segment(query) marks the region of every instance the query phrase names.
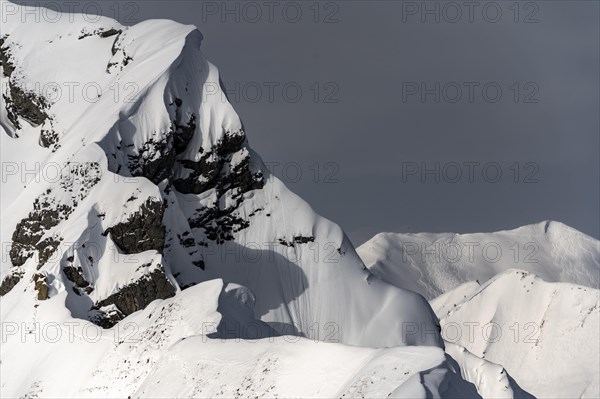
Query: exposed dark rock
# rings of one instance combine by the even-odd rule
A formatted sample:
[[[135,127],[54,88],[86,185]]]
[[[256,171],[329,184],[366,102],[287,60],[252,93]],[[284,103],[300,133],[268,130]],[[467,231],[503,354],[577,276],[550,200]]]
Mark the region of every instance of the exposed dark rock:
[[[194,237],[190,235],[190,233],[186,231],[180,236],[179,234],[178,236],[180,244],[183,247],[188,248],[192,247],[192,248],[196,246],[196,243]]]
[[[78,38],[79,40],[96,35],[102,38],[107,38],[112,36],[121,34],[123,30],[113,28],[106,30],[103,29],[105,28],[101,28],[90,32],[86,30],[82,30],[81,34]]]
[[[91,322],[103,328],[107,329],[112,327],[125,317],[121,312],[116,309],[109,309],[95,308],[97,309],[92,309],[90,319]]]
[[[226,163],[231,161],[232,155],[244,148],[245,138],[245,133],[241,130],[237,132],[227,132],[221,140],[208,151],[204,153],[198,161],[184,160],[180,161],[181,166],[190,170],[188,178],[174,180],[174,187],[180,192],[187,194],[199,194],[211,188],[216,188],[220,195],[229,189],[236,188],[240,194],[255,189],[261,189],[264,185],[261,172],[253,173],[250,167],[250,158],[249,154],[228,173],[223,170]]]
[[[14,72],[15,68],[14,64],[11,61],[11,56],[9,48],[4,46],[5,38],[0,38],[0,64],[3,68],[3,75],[6,77],[10,77],[13,72]]]
[[[157,299],[166,299],[175,296],[175,289],[166,277],[162,268],[158,268],[150,273],[142,277],[137,281],[122,288],[116,293],[101,301],[96,304],[97,308],[113,305],[117,308],[121,315],[113,313],[106,318],[99,317],[91,321],[103,327],[111,327],[124,317],[144,308],[153,301]],[[149,267],[149,264],[143,267]]]
[[[238,165],[234,166],[229,174],[224,177],[223,181],[225,187],[237,189],[237,193],[233,197],[239,196],[249,191],[262,188],[264,184],[262,172],[252,173],[250,165],[250,157],[248,154]]]
[[[121,32],[115,39],[111,48],[111,52],[113,56],[116,55],[119,50],[121,50],[120,46],[119,45],[119,40],[121,36]]]
[[[25,218],[18,223],[12,236],[12,244],[9,254],[13,266],[22,266],[29,258],[33,256],[36,250],[41,250],[45,255],[40,254],[39,266],[43,265],[48,258],[61,241],[51,239],[47,239],[40,243],[40,241],[46,231],[59,224],[61,221],[66,219],[73,209],[67,205],[54,203],[46,196],[41,196],[34,201],[34,210]],[[53,251],[48,253],[49,249]]]
[[[142,176],[147,178],[156,184],[166,179],[170,179],[173,174],[177,155],[182,153],[186,149],[196,130],[195,116],[193,113],[186,124],[182,124],[176,120],[172,122],[171,130],[162,141],[149,140],[135,153],[127,155],[128,159],[128,168],[133,176]],[[180,113],[179,108],[176,113]],[[181,104],[180,100],[177,104]]]
[[[181,124],[176,121],[172,123],[173,125],[174,147],[177,154],[180,154],[185,151],[195,132],[196,128],[196,116],[192,114],[187,124]]]
[[[80,267],[77,268],[73,266],[68,266],[63,268],[63,271],[68,280],[74,283],[77,287],[82,288],[88,287],[90,284],[85,279],[83,273],[83,269]]]
[[[49,237],[37,243],[36,248],[39,253],[39,259],[37,269],[41,268],[49,259],[59,246],[62,240],[63,239],[58,239],[51,237]]]
[[[314,242],[314,237],[312,236],[308,237],[302,236],[295,236],[293,241],[299,244],[305,244],[310,242]]]
[[[38,292],[37,299],[40,300],[44,300],[48,299],[49,288],[47,282],[47,276],[41,273],[37,273],[33,275],[32,279],[34,283],[34,289]]]
[[[49,148],[57,144],[59,139],[58,133],[51,129],[42,129],[40,133],[40,143],[43,147],[48,148]]]
[[[13,269],[5,276],[0,285],[0,297],[6,294],[14,288],[18,282],[23,278],[24,271],[20,269]]]
[[[212,152],[209,152],[202,155],[199,161],[183,160],[179,161],[184,168],[192,170],[187,178],[176,179],[173,183],[176,190],[182,193],[187,194],[193,193],[196,194],[202,193],[217,184],[217,179],[220,174],[221,169],[223,165],[223,160],[214,157]]]
[[[217,205],[197,210],[195,215],[188,220],[192,228],[203,228],[208,239],[221,244],[229,240],[233,240],[233,233],[249,227],[249,222],[235,213],[243,199],[243,194],[252,190],[261,189],[264,185],[262,171],[253,172],[250,163],[250,155],[246,150],[244,154],[245,136],[243,130],[233,133],[227,132],[221,140],[207,152],[203,153],[199,161],[183,160],[178,161],[182,167],[189,170],[189,177],[174,180],[173,185],[178,191],[187,194],[199,194],[210,189],[215,189],[217,197],[221,197],[227,193],[235,200],[235,204],[223,209]],[[235,155],[235,164],[232,163]]]
[[[296,244],[306,244],[312,242],[314,242],[314,237],[312,236],[308,237],[302,236],[295,236],[292,241],[289,241],[289,242],[284,239],[279,238],[281,239],[278,240],[281,245],[286,245],[284,246],[292,247]]]
[[[127,156],[129,163],[129,167],[130,171],[133,176],[142,176],[157,184],[171,176],[173,172],[173,167],[176,157],[176,153],[174,149],[172,140],[168,138],[163,141],[155,141],[152,139],[148,140],[139,150],[139,154],[130,154]]]
[[[112,28],[110,29],[105,31],[101,31],[97,34],[102,38],[107,38],[116,35],[118,35],[122,33],[122,30]]]
[[[60,237],[48,237],[41,241],[46,232],[56,226],[62,221],[67,219],[77,205],[77,201],[82,200],[87,196],[92,187],[99,182],[99,163],[93,162],[84,166],[79,165],[75,168],[70,168],[68,172],[58,181],[59,189],[71,195],[70,205],[57,202],[51,188],[37,198],[33,204],[33,210],[27,216],[18,223],[12,236],[12,244],[9,254],[13,266],[21,266],[38,251],[40,252],[38,268],[45,263],[60,244]]]
[[[208,239],[212,241],[216,241],[218,244],[222,244],[226,241],[230,241],[234,239],[232,233],[240,231],[250,226],[248,221],[234,214],[235,208],[230,208],[222,210],[217,207],[199,209],[196,218],[192,218],[188,221],[191,228],[203,228]]]
[[[122,42],[123,32],[121,31],[117,31],[117,36],[114,41],[111,50],[113,57],[120,51],[122,52],[123,56],[121,61],[122,65],[121,64],[120,71],[131,62],[129,61],[133,61],[133,58],[127,54],[125,50],[122,46]],[[119,65],[119,62],[114,62],[114,61],[107,64],[106,72],[110,74],[113,68]],[[106,37],[114,36],[114,34],[110,34],[112,35]],[[107,31],[111,33],[113,32]]]
[[[22,125],[19,123],[18,116],[26,120],[34,126],[38,126],[44,123],[49,118],[44,109],[48,109],[49,105],[43,97],[39,97],[34,93],[25,91],[12,82],[9,82],[9,96],[3,96],[8,118],[17,129],[21,129]]]
[[[130,216],[127,221],[118,224],[107,229],[103,235],[111,234],[111,237],[123,253],[128,254],[133,254],[151,250],[155,250],[162,254],[165,241],[165,227],[162,222],[164,211],[163,202],[149,198],[140,208],[140,210]]]
[[[235,132],[226,132],[225,134],[217,144],[214,149],[217,153],[219,155],[223,157],[241,150],[245,141],[245,134],[243,130]]]

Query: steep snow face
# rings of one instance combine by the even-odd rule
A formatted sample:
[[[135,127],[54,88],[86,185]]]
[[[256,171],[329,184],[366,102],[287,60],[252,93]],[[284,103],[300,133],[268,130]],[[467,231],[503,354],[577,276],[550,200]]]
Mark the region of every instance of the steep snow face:
[[[502,366],[476,356],[469,352],[463,347],[446,341],[445,346],[445,351],[459,367],[460,373],[465,380],[470,382],[475,386],[478,393],[484,398],[514,398],[533,399],[534,397],[520,388],[516,382],[510,376]]]
[[[143,398],[172,397],[389,397],[425,398],[429,395],[443,395],[448,384],[458,390],[466,384],[446,368],[443,350],[436,347],[400,347],[380,349],[357,347],[311,340],[295,336],[271,337],[260,339],[217,339],[211,338],[220,320],[243,321],[248,329],[265,325],[253,318],[248,292],[236,285],[225,286],[221,280],[213,280],[188,288],[172,298],[153,302],[142,311],[132,314],[110,329],[102,329],[88,321],[71,319],[66,310],[60,314],[50,300],[39,302],[34,325],[25,310],[34,305],[34,297],[28,296],[22,298],[12,295],[3,298],[3,307],[9,314],[11,320],[3,332],[3,343],[0,348],[0,364],[2,397],[67,397],[80,398],[129,397]],[[67,301],[66,292],[55,295],[56,300]],[[226,306],[220,300],[229,296]]]
[[[259,156],[249,148],[243,126],[222,90],[218,70],[206,60],[200,49],[202,36],[194,27],[161,20],[147,21],[127,28],[110,19],[65,15],[52,22],[25,18],[19,6],[3,1],[4,19],[1,44],[3,103],[0,112],[2,164],[11,166],[3,175],[1,231],[3,246],[0,294],[14,301],[26,295],[73,316],[109,327],[156,300],[177,296],[181,289],[216,278],[247,287],[254,297],[256,315],[280,333],[375,347],[415,344],[442,346],[436,318],[424,298],[381,281],[366,269],[340,227],[318,215],[264,168]],[[40,312],[33,308],[26,310],[35,319]]]
[[[464,283],[477,281],[482,284],[497,274],[512,268],[526,270],[549,282],[566,282],[600,289],[600,241],[558,222],[545,222],[508,231],[469,234],[435,233],[402,234],[382,233],[377,235],[357,249],[358,254],[372,273],[383,280],[402,288],[417,292],[430,300]]]
[[[600,373],[598,332],[600,328],[600,292],[596,289],[563,283],[548,283],[525,271],[510,270],[497,276],[480,287],[470,284],[462,285],[432,301],[432,305],[442,324],[442,333],[446,341],[466,348],[470,354],[464,361],[477,365],[477,361],[474,357],[502,365],[519,383],[522,388],[537,397],[562,397],[566,398],[585,397],[594,398],[600,395]],[[461,357],[455,346],[449,344],[446,350],[459,361]],[[473,367],[465,363],[466,369]]]

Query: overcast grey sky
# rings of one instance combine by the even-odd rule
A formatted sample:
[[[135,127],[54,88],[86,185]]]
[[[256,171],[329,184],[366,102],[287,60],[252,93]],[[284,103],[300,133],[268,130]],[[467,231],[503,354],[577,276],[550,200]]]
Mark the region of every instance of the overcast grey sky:
[[[118,17],[127,24],[151,18],[167,18],[198,26],[204,35],[203,51],[219,69],[234,106],[242,118],[252,146],[296,194],[306,199],[318,212],[340,224],[357,246],[380,231],[494,231],[550,219],[561,221],[595,237],[600,237],[600,121],[599,1],[497,1],[493,2],[327,1],[152,1],[98,2],[104,14]]]

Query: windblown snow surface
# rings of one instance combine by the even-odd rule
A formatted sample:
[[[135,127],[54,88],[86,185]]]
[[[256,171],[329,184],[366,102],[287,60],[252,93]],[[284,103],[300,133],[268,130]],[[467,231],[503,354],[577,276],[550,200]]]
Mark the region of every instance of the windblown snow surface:
[[[600,293],[598,289],[600,268],[600,242],[559,222],[545,222],[508,231],[472,234],[399,234],[381,233],[357,249],[368,268],[378,277],[399,287],[416,291],[427,297],[440,320],[446,351],[459,365],[464,378],[473,383],[483,397],[501,397],[501,391],[491,392],[487,382],[495,375],[506,381],[502,385],[510,386],[512,377],[528,393],[540,398],[600,397]]]
[[[373,274],[394,285],[417,292],[430,300],[464,283],[477,281],[483,283],[498,274],[510,269],[520,269],[528,271],[549,282],[564,282],[599,289],[600,285],[600,242],[595,239],[559,222],[548,221],[542,223],[525,226],[513,230],[488,233],[462,234],[448,233],[380,233],[357,248],[357,252]]]

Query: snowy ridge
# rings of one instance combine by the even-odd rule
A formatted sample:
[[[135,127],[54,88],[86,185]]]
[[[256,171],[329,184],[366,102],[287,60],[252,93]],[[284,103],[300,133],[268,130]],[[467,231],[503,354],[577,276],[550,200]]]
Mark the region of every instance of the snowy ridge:
[[[221,280],[212,280],[187,289],[170,299],[154,302],[145,309],[130,316],[113,328],[102,330],[99,337],[90,322],[71,324],[72,334],[67,334],[70,319],[67,314],[52,314],[50,301],[39,301],[38,320],[59,323],[63,328],[60,339],[50,343],[35,343],[34,333],[19,340],[20,332],[9,335],[9,343],[2,345],[2,397],[32,396],[49,397],[265,397],[388,397],[426,398],[427,392],[438,393],[439,381],[425,377],[431,373],[459,388],[465,384],[445,368],[443,350],[435,347],[399,347],[382,349],[364,348],[315,341],[299,337],[274,337],[258,340],[214,339],[208,338],[222,317],[236,318],[245,306],[240,303],[223,315],[217,309],[219,295],[227,291]],[[11,322],[23,322],[23,310],[32,305],[32,298],[27,297],[25,303],[14,303],[12,295],[3,306],[12,309]],[[55,356],[60,356],[60,364],[55,363]],[[23,358],[34,361],[14,361]],[[57,296],[64,300],[64,292]]]
[[[477,281],[483,283],[497,274],[512,268],[526,270],[549,282],[566,282],[600,289],[600,241],[595,239],[559,222],[547,222],[521,227],[513,230],[490,233],[457,234],[451,233],[423,233],[407,234],[381,233],[359,247],[357,251],[371,272],[378,277],[399,287],[412,290],[432,299],[464,283]]]

